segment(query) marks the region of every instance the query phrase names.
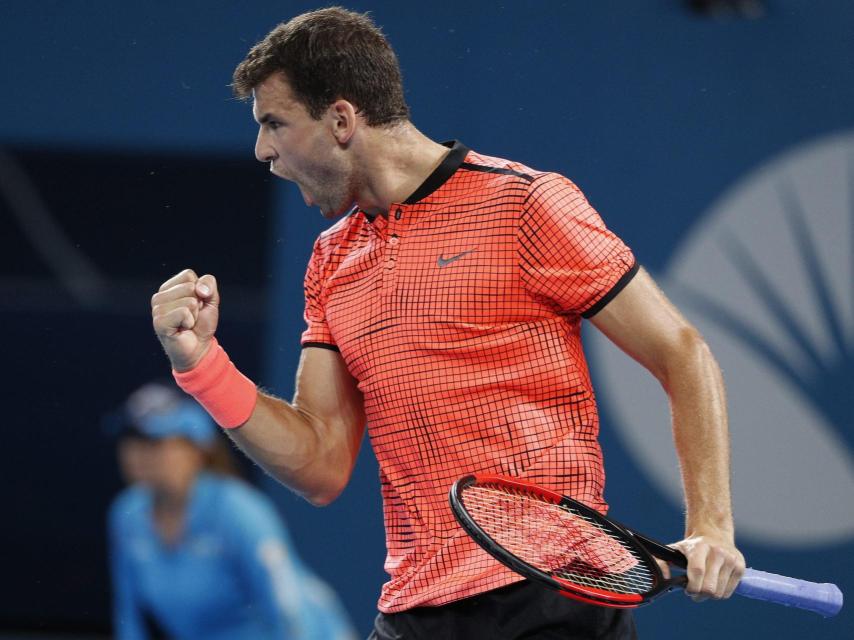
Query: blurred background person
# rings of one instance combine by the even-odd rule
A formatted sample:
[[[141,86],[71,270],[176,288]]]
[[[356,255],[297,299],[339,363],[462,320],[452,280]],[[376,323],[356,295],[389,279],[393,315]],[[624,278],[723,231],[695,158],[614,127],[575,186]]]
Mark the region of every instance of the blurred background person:
[[[168,385],[150,382],[132,394],[122,408],[108,418],[108,426],[117,436],[120,469],[129,486],[112,501],[108,522],[113,589],[114,633],[120,639],[154,638],[303,639],[343,640],[355,637],[346,614],[332,590],[308,570],[298,558],[281,520],[266,496],[236,477],[236,469],[228,447],[203,409]]]

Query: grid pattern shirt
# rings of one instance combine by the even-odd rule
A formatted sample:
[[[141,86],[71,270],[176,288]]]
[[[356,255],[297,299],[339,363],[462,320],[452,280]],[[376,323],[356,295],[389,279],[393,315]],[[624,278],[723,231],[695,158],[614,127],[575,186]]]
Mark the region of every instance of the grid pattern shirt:
[[[521,579],[482,551],[458,526],[448,504],[448,489],[459,476],[472,472],[499,473],[535,481],[604,511],[604,474],[595,401],[580,339],[581,318],[593,316],[631,280],[638,268],[631,250],[607,228],[578,188],[564,176],[533,170],[517,163],[477,154],[455,141],[443,162],[412,196],[373,220],[357,209],[321,234],[315,244],[305,279],[306,323],[302,346],[338,349],[364,397],[370,440],[379,463],[390,580],[383,586],[378,609],[390,613],[424,605],[439,605],[509,584]]]

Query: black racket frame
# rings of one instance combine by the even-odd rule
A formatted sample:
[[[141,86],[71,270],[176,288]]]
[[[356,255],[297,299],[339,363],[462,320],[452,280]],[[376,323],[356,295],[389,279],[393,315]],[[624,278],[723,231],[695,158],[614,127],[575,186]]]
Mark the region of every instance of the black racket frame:
[[[634,608],[648,603],[677,587],[683,587],[688,580],[683,573],[666,579],[653,556],[682,569],[686,568],[687,560],[681,552],[666,546],[612,519],[577,501],[522,479],[490,474],[469,474],[458,479],[449,490],[449,501],[453,514],[461,526],[484,550],[501,563],[523,576],[557,591],[567,597],[587,603],[615,608]],[[630,546],[645,564],[653,577],[653,587],[645,593],[628,595],[615,594],[561,580],[533,566],[511,553],[491,538],[470,515],[465,507],[463,495],[465,490],[473,485],[489,485],[538,495],[549,501],[578,512]]]

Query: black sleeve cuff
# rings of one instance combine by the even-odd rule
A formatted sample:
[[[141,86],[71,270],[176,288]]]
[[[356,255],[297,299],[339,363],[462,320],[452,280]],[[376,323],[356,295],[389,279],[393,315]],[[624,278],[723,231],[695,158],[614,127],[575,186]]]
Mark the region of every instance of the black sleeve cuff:
[[[581,314],[583,318],[590,319],[605,307],[635,276],[639,270],[640,266],[636,260],[633,265],[615,284],[610,291],[609,291],[592,306],[588,310]]]
[[[300,344],[302,348],[312,347],[328,349],[333,351],[340,352],[338,346],[332,344],[319,342],[307,342]]]

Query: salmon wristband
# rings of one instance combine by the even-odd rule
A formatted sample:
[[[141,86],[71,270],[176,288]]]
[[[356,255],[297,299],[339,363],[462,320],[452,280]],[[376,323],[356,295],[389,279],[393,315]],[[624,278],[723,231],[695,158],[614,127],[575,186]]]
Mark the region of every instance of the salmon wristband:
[[[183,372],[172,371],[173,375],[179,387],[198,401],[202,406],[221,427],[229,429],[241,426],[249,419],[257,401],[257,392],[256,385],[238,370],[214,337],[209,350],[193,369]]]

